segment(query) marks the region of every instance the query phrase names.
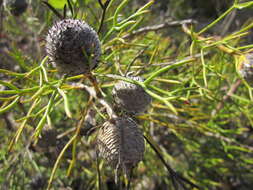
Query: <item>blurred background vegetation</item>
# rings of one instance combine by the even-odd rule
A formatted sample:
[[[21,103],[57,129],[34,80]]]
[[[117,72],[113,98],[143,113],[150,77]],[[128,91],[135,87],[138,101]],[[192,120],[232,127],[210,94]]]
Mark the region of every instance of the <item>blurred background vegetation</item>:
[[[117,79],[123,80],[127,72],[149,79],[154,76],[149,82],[142,83],[147,91],[152,94],[153,100],[152,104],[146,113],[138,115],[136,119],[144,133],[159,150],[165,161],[176,171],[202,189],[211,190],[250,190],[253,186],[253,106],[252,87],[238,73],[238,65],[242,64],[246,54],[252,51],[253,1],[213,0],[206,1],[200,0],[130,0],[126,1],[112,0],[105,14],[105,20],[99,35],[102,44],[103,54],[100,65],[94,72],[108,102],[113,103],[111,91]],[[81,76],[71,77],[62,82],[53,66],[42,61],[45,56],[45,37],[49,28],[59,19],[47,6],[38,0],[27,0],[27,9],[20,15],[14,16],[9,6],[1,1],[0,34],[0,180],[0,190],[46,189],[58,156],[68,142],[72,142],[60,160],[60,163],[55,171],[50,189],[67,189],[72,190],[99,189],[99,181],[104,189],[115,189],[113,170],[96,157],[96,133],[87,136],[88,125],[99,126],[108,118],[103,107],[96,102],[90,106],[88,102],[90,94],[74,85],[80,83]],[[131,188],[137,190],[174,189],[169,173],[147,142],[144,159],[134,171]],[[97,31],[101,23],[102,9],[98,0],[71,0],[76,17],[84,20]],[[87,120],[80,131],[76,131],[83,109],[89,106]],[[61,0],[47,1],[61,13],[67,1]],[[54,94],[56,87],[64,94]],[[71,12],[68,8],[66,16],[71,17]],[[89,82],[84,79],[83,84],[90,86]],[[100,182],[97,174],[98,168],[101,176]],[[69,141],[78,134],[74,141]],[[185,188],[178,184],[180,190]],[[187,189],[193,188],[185,184]]]

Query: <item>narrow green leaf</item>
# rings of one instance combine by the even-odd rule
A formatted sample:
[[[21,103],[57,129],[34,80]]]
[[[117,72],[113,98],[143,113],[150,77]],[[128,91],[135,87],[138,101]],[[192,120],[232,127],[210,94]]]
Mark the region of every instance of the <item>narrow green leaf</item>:
[[[55,98],[57,93],[55,92],[57,91],[54,91],[50,98],[49,102],[43,116],[39,122],[35,130],[35,132],[33,136],[33,138],[37,139],[40,134],[43,127],[47,119],[48,114],[49,114],[54,103]]]
[[[14,85],[8,82],[0,80],[0,84],[4,86],[11,88],[9,89],[18,90],[16,91],[20,90]]]
[[[171,69],[173,69],[183,65],[187,63],[192,62],[196,59],[193,58],[191,59],[185,60],[177,62],[171,65],[169,65],[160,69],[157,71],[156,71],[149,77],[144,81],[144,85],[148,85],[150,82],[154,80],[154,78],[155,78],[161,74]]]
[[[154,2],[154,0],[152,0],[150,1],[142,7],[138,9],[137,13],[138,12],[140,12],[144,11],[144,10],[149,8]]]
[[[26,118],[19,127],[14,137],[11,141],[8,147],[8,151],[11,151],[15,143],[17,143],[24,128],[25,127],[29,117],[32,113],[32,112],[36,106],[37,106],[40,101],[39,99],[36,99],[31,106],[26,116]]]
[[[130,25],[134,24],[135,23],[137,22],[135,21],[128,21],[128,22],[118,27],[114,27],[115,30],[118,31],[122,30]]]
[[[63,97],[64,101],[64,106],[66,114],[69,118],[72,118],[72,115],[69,108],[69,103],[67,95],[64,93],[64,91],[59,88],[57,88],[58,91],[61,96]]]
[[[118,16],[121,11],[125,6],[128,2],[130,0],[124,0],[118,7],[116,10],[114,14],[113,21],[113,25],[114,27],[117,26],[118,18]]]
[[[249,1],[249,2],[242,3],[234,5],[235,8],[239,9],[243,9],[249,7],[253,5],[253,1]]]
[[[15,106],[18,102],[20,98],[20,96],[17,97],[17,98],[12,101],[9,105],[1,109],[0,110],[0,114],[2,114],[6,112]]]
[[[18,73],[11,71],[3,69],[0,69],[0,73],[3,73],[7,75],[18,77],[23,77],[27,74],[25,73]]]
[[[38,91],[29,99],[22,102],[27,102],[32,101],[37,98],[43,93],[46,88],[48,88],[48,86],[42,86],[42,87],[38,89]]]

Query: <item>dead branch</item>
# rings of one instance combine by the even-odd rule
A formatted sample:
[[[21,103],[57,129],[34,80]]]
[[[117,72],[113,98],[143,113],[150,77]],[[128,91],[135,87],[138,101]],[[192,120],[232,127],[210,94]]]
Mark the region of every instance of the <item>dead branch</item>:
[[[167,21],[164,23],[152,26],[150,26],[144,27],[132,32],[133,33],[128,34],[122,37],[124,38],[124,39],[133,37],[137,35],[151,31],[156,31],[169,27],[173,27],[182,26],[184,24],[191,24],[198,23],[194,20],[190,19],[185,19],[187,20],[171,21]]]

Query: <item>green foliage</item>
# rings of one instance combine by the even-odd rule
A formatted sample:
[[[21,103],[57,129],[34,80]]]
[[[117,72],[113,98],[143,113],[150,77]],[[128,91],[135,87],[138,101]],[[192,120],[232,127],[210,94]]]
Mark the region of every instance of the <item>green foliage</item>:
[[[67,5],[67,0],[49,0],[48,3],[52,5],[54,8],[59,9],[63,9],[65,5],[66,3]]]

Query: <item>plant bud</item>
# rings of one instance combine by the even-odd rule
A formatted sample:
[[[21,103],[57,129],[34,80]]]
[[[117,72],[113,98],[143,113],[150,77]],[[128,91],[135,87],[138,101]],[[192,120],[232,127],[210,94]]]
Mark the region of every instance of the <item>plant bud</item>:
[[[135,114],[140,113],[146,111],[148,107],[151,102],[151,98],[144,90],[141,86],[133,84],[128,82],[123,81],[119,81],[121,82],[116,83],[114,87],[112,92],[114,99],[116,103],[117,104],[126,111],[130,113]],[[130,79],[139,81],[143,81],[144,80],[140,77],[129,77]]]
[[[54,64],[61,74],[74,75],[89,73],[93,69],[98,65],[101,54],[101,48],[99,39],[97,33],[87,24],[84,21],[76,19],[64,19],[54,24],[52,28],[48,32],[46,39],[46,51],[49,57],[49,61]]]
[[[97,138],[98,149],[101,156],[108,161],[111,166],[115,169],[119,167],[123,169],[124,172],[128,175],[132,168],[133,168],[143,159],[144,149],[145,151],[144,139],[143,135],[141,131],[136,124],[131,118],[119,117],[106,122],[105,122],[99,130]]]

